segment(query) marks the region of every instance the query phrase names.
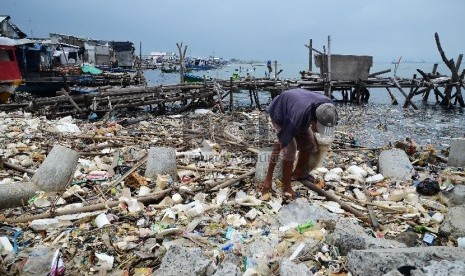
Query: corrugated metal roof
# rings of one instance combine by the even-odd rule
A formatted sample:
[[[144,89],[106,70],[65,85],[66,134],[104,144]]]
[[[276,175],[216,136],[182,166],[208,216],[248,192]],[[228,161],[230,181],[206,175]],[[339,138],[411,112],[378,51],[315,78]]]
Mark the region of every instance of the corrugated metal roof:
[[[4,15],[0,15],[0,22],[4,22],[3,21],[8,19],[11,17]]]

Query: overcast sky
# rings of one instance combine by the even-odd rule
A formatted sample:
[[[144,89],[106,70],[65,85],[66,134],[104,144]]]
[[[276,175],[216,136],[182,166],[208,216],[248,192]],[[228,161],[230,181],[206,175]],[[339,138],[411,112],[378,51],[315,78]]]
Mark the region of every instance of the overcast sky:
[[[458,55],[465,52],[465,0],[328,0],[324,1],[302,0],[140,0],[81,0],[77,1],[63,0],[1,0],[0,14],[11,16],[11,21],[29,36],[46,37],[51,32],[97,39],[134,42],[138,54],[141,41],[143,55],[153,51],[177,51],[176,42],[182,42],[188,46],[188,55],[199,56],[213,55],[225,58],[237,58],[245,60],[277,60],[283,62],[308,62],[308,49],[304,46],[312,37],[314,48],[321,50],[331,35],[331,53],[339,54],[372,55],[375,62],[390,61],[402,56],[404,60],[441,61],[434,39],[434,33],[438,32],[447,57],[456,60]]]

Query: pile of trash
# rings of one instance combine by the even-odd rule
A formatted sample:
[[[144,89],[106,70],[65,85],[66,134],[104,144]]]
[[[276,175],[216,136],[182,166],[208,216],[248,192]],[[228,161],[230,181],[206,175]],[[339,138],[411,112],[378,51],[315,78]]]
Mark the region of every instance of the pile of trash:
[[[282,199],[279,178],[274,179],[272,194],[260,195],[256,188],[260,182],[259,163],[268,162],[257,157],[273,143],[274,135],[265,113],[257,111],[238,111],[228,114],[214,113],[209,110],[198,110],[186,114],[167,116],[154,116],[127,113],[95,120],[79,120],[69,117],[52,120],[22,112],[0,113],[0,208],[0,274],[5,275],[322,275],[406,275],[403,271],[417,270],[418,275],[463,274],[465,270],[465,219],[462,214],[465,210],[464,168],[447,167],[447,149],[439,151],[430,145],[418,145],[411,139],[376,148],[362,147],[355,127],[346,122],[341,122],[331,151],[322,166],[311,171],[315,183],[293,182],[293,188],[299,192],[299,198],[289,202]]]

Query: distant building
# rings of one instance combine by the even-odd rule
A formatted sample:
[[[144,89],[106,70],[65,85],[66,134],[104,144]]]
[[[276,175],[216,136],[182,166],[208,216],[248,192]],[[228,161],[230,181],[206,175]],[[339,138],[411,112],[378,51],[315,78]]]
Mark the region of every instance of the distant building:
[[[134,54],[135,50],[134,45],[133,43],[128,41],[126,42],[121,42],[111,41],[113,42],[109,42],[109,44],[112,49],[114,54],[114,58],[117,63],[119,67],[127,68],[131,68],[134,66],[135,56]]]
[[[28,36],[26,34],[19,29],[16,25],[9,21],[10,17],[11,16],[5,15],[0,15],[0,36],[3,36],[15,39],[20,39],[25,38]]]
[[[64,65],[80,65],[84,63],[89,63],[98,66],[133,68],[135,63],[136,58],[134,54],[135,50],[133,43],[128,41],[124,42],[109,41],[92,39],[70,35],[51,33],[49,35],[50,39],[24,39],[28,36],[10,21],[10,16],[6,15],[0,15],[0,36],[11,38],[16,41],[18,62],[21,69],[25,72],[32,72]]]

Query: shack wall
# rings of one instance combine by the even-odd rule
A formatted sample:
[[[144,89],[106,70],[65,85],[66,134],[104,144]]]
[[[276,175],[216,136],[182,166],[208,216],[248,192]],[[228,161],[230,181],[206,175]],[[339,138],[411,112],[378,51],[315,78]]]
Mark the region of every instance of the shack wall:
[[[134,58],[134,56],[132,51],[120,51],[116,53],[116,58],[120,67],[131,67],[132,69]]]
[[[373,64],[373,57],[371,56],[340,55],[331,55],[331,80],[349,81],[366,80],[368,79],[369,71]],[[320,74],[322,77],[328,75],[327,55],[315,55],[315,64],[320,70]]]

